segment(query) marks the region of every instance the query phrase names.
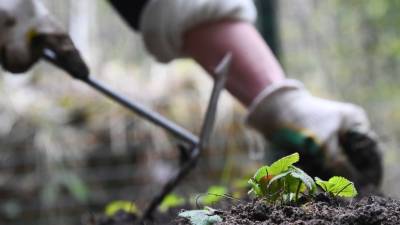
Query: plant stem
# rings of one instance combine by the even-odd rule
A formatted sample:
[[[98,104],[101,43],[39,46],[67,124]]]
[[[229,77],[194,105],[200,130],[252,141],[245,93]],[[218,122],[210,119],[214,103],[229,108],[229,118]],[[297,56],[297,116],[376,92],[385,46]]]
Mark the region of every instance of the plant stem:
[[[295,201],[297,204],[298,200],[298,195],[300,191],[302,181],[301,183],[301,180],[299,180],[299,181],[296,192],[295,197]]]

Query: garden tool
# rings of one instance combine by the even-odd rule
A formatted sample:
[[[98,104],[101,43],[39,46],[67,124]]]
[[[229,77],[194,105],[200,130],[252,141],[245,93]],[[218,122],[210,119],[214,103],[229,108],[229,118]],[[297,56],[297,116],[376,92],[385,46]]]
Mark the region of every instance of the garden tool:
[[[95,79],[89,76],[89,70],[83,62],[74,60],[81,57],[73,57],[66,55],[61,56],[46,48],[43,52],[43,58],[68,73],[70,76],[83,82],[124,107],[166,130],[178,138],[189,144],[185,151],[189,153],[188,158],[180,168],[178,172],[167,182],[159,194],[153,198],[140,220],[139,224],[142,224],[145,220],[149,219],[154,211],[162,201],[165,196],[170,193],[191,170],[199,159],[201,151],[207,146],[215,120],[215,116],[220,93],[224,89],[227,78],[228,70],[232,57],[230,53],[226,54],[214,71],[215,80],[206,114],[200,134],[200,138],[189,131],[164,117],[158,113],[153,111],[138,103],[130,100],[114,91],[109,87]],[[72,54],[80,54],[75,52]]]
[[[184,141],[193,145],[197,145],[199,142],[198,137],[193,134],[189,131],[183,128],[159,114],[147,108],[141,104],[133,101],[131,101],[126,98],[99,81],[89,76],[89,72],[88,68],[84,65],[80,65],[75,61],[71,61],[72,57],[65,57],[59,58],[52,52],[48,50],[45,50],[43,57],[48,61],[65,71],[74,78],[75,78],[85,83],[114,101],[134,112],[157,125],[163,128]]]

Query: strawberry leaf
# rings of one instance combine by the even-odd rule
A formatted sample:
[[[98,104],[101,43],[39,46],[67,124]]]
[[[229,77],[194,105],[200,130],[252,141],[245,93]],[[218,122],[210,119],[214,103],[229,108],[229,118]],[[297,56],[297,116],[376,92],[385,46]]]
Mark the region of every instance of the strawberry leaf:
[[[327,181],[322,180],[316,177],[315,179],[317,184],[325,191],[332,195],[342,197],[354,197],[358,194],[353,182],[352,182],[347,179],[343,177],[338,176],[334,176]]]
[[[268,176],[269,172],[268,173],[269,167],[270,166],[264,166],[258,169],[253,177],[255,180],[255,181],[259,182],[264,176]]]
[[[311,193],[314,193],[316,189],[316,185],[314,181],[309,175],[299,168],[294,166],[290,166],[291,170],[291,174],[290,175],[301,180],[301,182],[305,184],[305,185]]]
[[[293,154],[286,156],[280,159],[275,162],[269,167],[269,171],[268,171],[270,175],[275,175],[279,174],[288,170],[290,166],[299,161],[299,154],[297,153],[293,153]]]

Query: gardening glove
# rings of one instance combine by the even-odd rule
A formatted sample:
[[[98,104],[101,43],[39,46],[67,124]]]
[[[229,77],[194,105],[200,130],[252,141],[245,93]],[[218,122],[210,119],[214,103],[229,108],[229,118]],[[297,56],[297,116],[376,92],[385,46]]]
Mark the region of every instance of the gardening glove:
[[[42,3],[37,0],[0,0],[0,30],[1,34],[0,41],[0,61],[4,69],[14,73],[19,73],[27,71],[43,54],[44,49],[48,49],[56,56],[58,60],[63,60],[65,65],[77,68],[82,71],[79,75],[83,76],[87,75],[88,71],[86,65],[82,59],[79,52],[76,48],[68,35],[52,17]]]
[[[199,25],[215,21],[226,20],[238,20],[253,23],[257,17],[256,9],[252,0],[172,0],[153,0],[148,2],[141,13],[139,29],[142,34],[145,45],[148,51],[160,62],[168,62],[177,58],[186,57],[183,51],[183,40],[184,34],[192,28]]]
[[[267,87],[254,101],[250,107],[247,122],[253,127],[262,133],[273,146],[286,154],[296,152],[301,153],[300,167],[312,175],[327,179],[334,175],[340,175],[352,180],[358,185],[364,187],[371,185],[378,187],[382,177],[382,170],[381,157],[375,136],[371,130],[367,116],[363,109],[355,105],[318,98],[311,95],[300,82],[293,80],[285,80]]]

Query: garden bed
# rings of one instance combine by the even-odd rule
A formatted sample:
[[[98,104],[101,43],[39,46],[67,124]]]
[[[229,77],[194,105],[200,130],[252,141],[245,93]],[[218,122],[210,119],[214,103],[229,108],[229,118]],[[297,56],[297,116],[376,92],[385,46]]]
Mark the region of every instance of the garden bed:
[[[320,198],[313,202],[309,202],[299,206],[280,206],[268,205],[260,201],[244,204],[239,204],[223,214],[224,221],[218,225],[247,224],[245,225],[260,224],[358,224],[362,225],[375,224],[400,224],[400,201],[378,197],[367,197],[358,201],[346,202],[334,201],[328,198]]]
[[[192,210],[181,213],[175,208],[171,208],[164,214],[155,215],[156,220],[149,224],[192,225],[230,225],[281,224],[348,224],[357,225],[400,224],[400,201],[371,194],[378,193],[374,183],[362,187],[359,196],[368,196],[364,197],[354,198],[358,193],[353,182],[343,177],[334,176],[327,180],[323,180],[317,177],[313,178],[299,168],[293,165],[299,161],[300,157],[298,153],[294,153],[276,161],[269,166],[263,166],[258,169],[252,178],[247,181],[251,188],[249,192],[257,198],[250,200],[233,199],[217,188],[210,188],[206,196],[224,196],[230,204],[224,204],[220,201],[212,201],[219,204],[216,209],[208,208],[204,210]],[[122,225],[138,223],[135,217],[126,213],[120,212],[109,218],[105,218],[94,225]],[[206,203],[202,205],[212,205],[213,203]]]
[[[345,201],[336,200],[328,198],[323,195],[319,195],[315,201],[305,203],[298,206],[268,204],[261,200],[254,200],[249,202],[236,204],[229,209],[220,211],[223,221],[215,224],[220,225],[229,225],[282,224],[338,224],[371,225],[384,224],[388,225],[400,224],[400,201],[393,199],[375,196],[365,197],[359,200]],[[121,225],[134,224],[135,217],[122,212],[115,215],[114,218],[104,219],[97,224],[99,225]],[[177,217],[175,220],[172,218],[177,211],[163,216],[159,215],[155,222],[147,224],[192,225],[188,219]]]

